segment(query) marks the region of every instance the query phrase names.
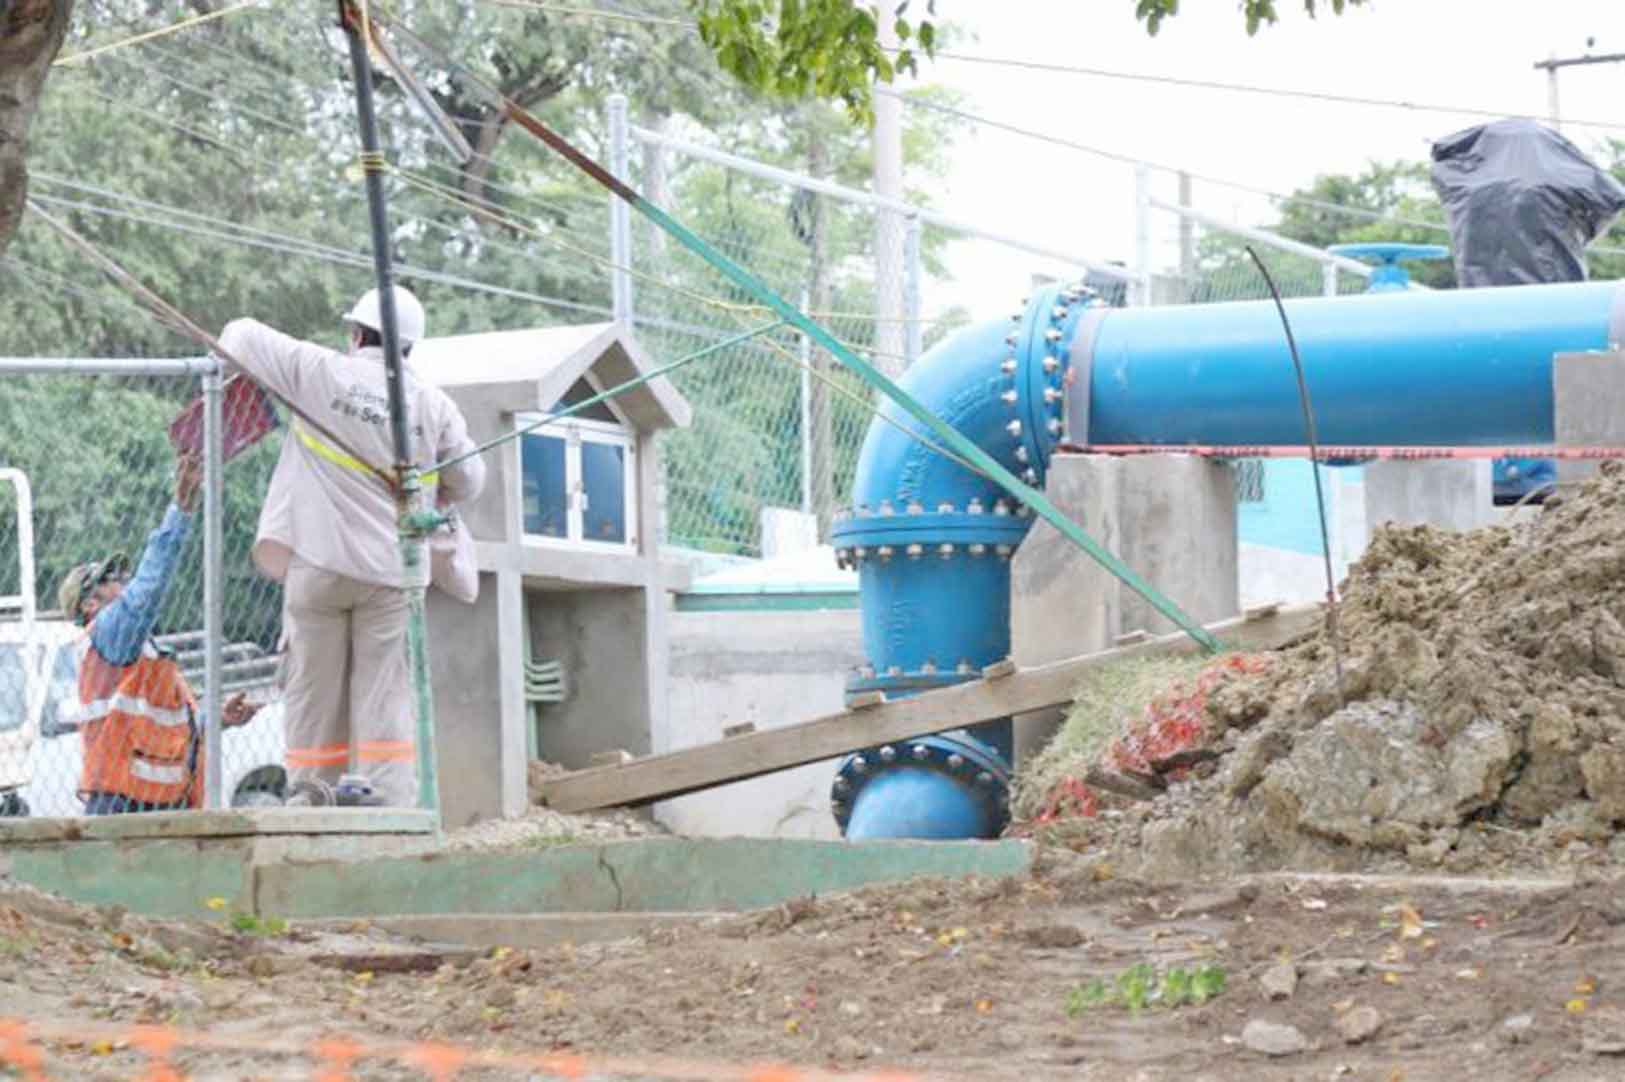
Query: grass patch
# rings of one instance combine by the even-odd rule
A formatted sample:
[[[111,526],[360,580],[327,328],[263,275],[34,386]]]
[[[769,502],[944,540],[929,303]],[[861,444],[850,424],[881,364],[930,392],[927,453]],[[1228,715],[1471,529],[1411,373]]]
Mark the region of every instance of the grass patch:
[[[1177,684],[1191,684],[1201,670],[1215,660],[1207,655],[1134,659],[1091,671],[1078,686],[1073,703],[1058,733],[1031,762],[1017,772],[1011,807],[1017,819],[1029,819],[1039,814],[1056,785],[1068,777],[1080,777],[1108,745],[1142,717],[1151,701]]]
[[[1150,1008],[1174,1009],[1185,1006],[1200,1006],[1223,993],[1226,982],[1226,971],[1217,964],[1207,963],[1190,970],[1175,966],[1160,974],[1150,964],[1141,963],[1128,967],[1111,979],[1099,978],[1068,991],[1065,1007],[1068,1017],[1075,1018],[1090,1010],[1117,1007],[1134,1012]]]

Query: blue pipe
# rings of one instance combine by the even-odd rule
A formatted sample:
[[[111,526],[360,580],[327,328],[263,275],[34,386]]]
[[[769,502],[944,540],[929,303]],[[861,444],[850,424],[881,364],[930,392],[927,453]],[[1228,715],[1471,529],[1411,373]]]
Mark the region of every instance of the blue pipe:
[[[1039,486],[1058,444],[1300,444],[1304,428],[1289,356],[1273,302],[1250,302],[1149,309],[1108,309],[1084,291],[1049,287],[1006,323],[984,323],[964,330],[928,352],[902,380],[902,387],[1028,482]],[[1625,338],[1625,288],[1613,282],[1475,290],[1392,292],[1286,302],[1314,400],[1320,439],[1331,444],[1470,444],[1551,442],[1553,432],[1551,370],[1554,353],[1605,349]],[[1031,523],[1023,508],[1010,506],[997,486],[929,446],[919,424],[888,403],[866,436],[857,471],[853,512],[838,519],[832,534],[840,562],[859,568],[865,662],[848,684],[848,696],[879,690],[893,699],[974,678],[1009,650],[1010,559]],[[1011,737],[1008,718],[895,746],[868,749],[844,761],[832,788],[832,811],[848,837],[994,837],[1006,824]]]
[[[1617,282],[1468,290],[1391,292],[1289,301],[1286,305],[1313,397],[1319,438],[1323,443],[1471,445],[1552,441],[1551,367],[1553,353],[1605,349],[1625,331],[1625,294]],[[1273,302],[1105,310],[1090,343],[1074,343],[1070,360],[1089,365],[1088,440],[1096,444],[1302,444],[1303,424],[1285,338]],[[1069,422],[1079,418],[1069,401]]]

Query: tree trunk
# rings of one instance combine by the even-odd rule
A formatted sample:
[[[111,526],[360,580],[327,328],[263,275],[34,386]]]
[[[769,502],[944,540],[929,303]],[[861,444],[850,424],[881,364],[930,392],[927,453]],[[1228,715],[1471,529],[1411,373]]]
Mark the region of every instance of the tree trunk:
[[[817,518],[819,539],[828,538],[835,509],[833,415],[830,387],[820,376],[831,379],[835,366],[827,351],[816,348],[809,352],[813,375],[809,387],[810,459],[812,512]],[[828,247],[828,205],[826,196],[814,194],[811,199],[809,294],[813,312],[828,312],[832,294]],[[807,153],[807,173],[814,178],[823,178],[830,170],[826,141],[814,132]]]
[[[0,252],[4,252],[22,216],[27,190],[26,139],[49,68],[63,41],[72,9],[72,0],[0,0]]]

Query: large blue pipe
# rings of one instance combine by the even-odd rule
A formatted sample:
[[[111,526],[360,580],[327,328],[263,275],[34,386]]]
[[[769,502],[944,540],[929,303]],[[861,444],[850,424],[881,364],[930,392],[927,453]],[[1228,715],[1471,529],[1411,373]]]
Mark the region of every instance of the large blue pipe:
[[[1304,427],[1285,337],[1273,302],[1254,302],[1146,309],[1107,309],[1077,290],[1052,287],[1036,295],[1011,321],[969,327],[926,354],[904,378],[902,387],[1031,484],[1041,484],[1050,456],[1063,439],[1075,444],[1300,444]],[[1551,374],[1553,354],[1605,349],[1625,338],[1625,288],[1616,282],[1474,290],[1393,292],[1286,302],[1313,397],[1320,439],[1331,444],[1470,444],[1550,442],[1553,432]],[[921,425],[888,404],[868,432],[859,462],[852,513],[839,519],[832,535],[841,561],[859,568],[866,663],[848,684],[849,696],[879,690],[892,698],[975,678],[1009,649],[1009,560],[1031,521],[992,483],[932,447]],[[864,752],[844,761],[833,787],[833,809],[848,837],[994,836],[1004,825],[1010,757],[1009,720]]]

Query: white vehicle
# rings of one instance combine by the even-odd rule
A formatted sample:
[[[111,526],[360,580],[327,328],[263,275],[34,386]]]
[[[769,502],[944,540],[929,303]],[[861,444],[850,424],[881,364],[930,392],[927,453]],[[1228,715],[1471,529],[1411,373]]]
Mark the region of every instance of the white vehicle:
[[[78,663],[86,632],[57,614],[36,614],[30,489],[25,475],[14,469],[0,468],[0,482],[11,482],[17,494],[20,594],[0,598],[0,816],[79,816],[84,810],[77,793],[83,762],[82,738],[74,721],[79,708]],[[280,701],[267,704],[249,724],[222,732],[225,791],[232,805],[281,804],[285,786],[283,710]],[[243,690],[251,700],[262,702],[274,695],[278,658],[249,642],[224,646],[223,697]],[[201,631],[158,637],[159,644],[175,650],[187,678],[201,698],[203,657]]]

